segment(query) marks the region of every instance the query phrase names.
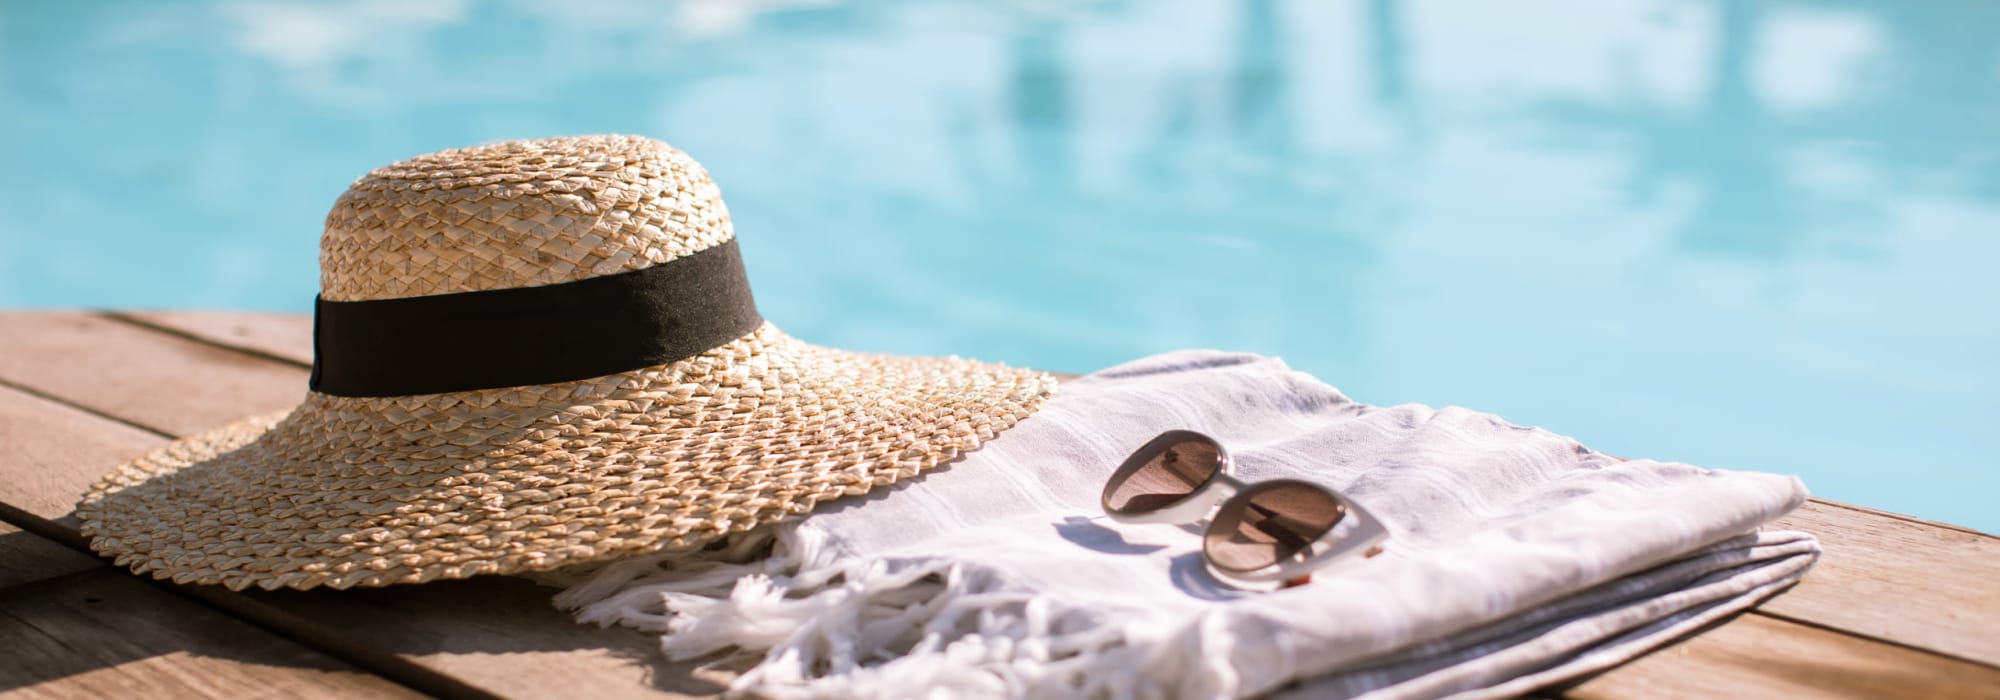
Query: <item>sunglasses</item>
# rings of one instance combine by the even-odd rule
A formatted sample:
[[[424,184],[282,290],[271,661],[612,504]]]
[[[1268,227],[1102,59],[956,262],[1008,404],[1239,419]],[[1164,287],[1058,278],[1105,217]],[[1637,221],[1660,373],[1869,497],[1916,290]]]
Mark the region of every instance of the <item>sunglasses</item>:
[[[1102,508],[1114,521],[1133,523],[1178,523],[1210,518],[1203,537],[1203,555],[1211,571],[1226,580],[1303,582],[1300,576],[1357,551],[1372,557],[1389,534],[1380,521],[1344,495],[1317,484],[1287,478],[1247,484],[1231,474],[1231,457],[1219,442],[1205,434],[1173,429],[1154,438],[1129,456],[1110,478],[1102,493]]]

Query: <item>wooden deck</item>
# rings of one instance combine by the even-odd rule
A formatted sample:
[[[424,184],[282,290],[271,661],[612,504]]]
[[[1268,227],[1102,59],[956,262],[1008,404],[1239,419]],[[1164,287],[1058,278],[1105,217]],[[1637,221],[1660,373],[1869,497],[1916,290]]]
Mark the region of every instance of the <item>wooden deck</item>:
[[[303,316],[207,313],[0,312],[0,696],[398,697],[402,696],[651,698],[713,695],[724,679],[660,660],[646,634],[577,625],[547,604],[552,592],[509,577],[348,591],[236,593],[139,579],[88,554],[69,512],[86,485],[114,464],[173,438],[248,414],[287,408],[300,400],[310,359],[309,320]],[[2000,546],[1992,535],[1850,505],[1816,500],[1778,524],[1818,534],[1826,554],[1803,583],[1758,608],[1616,669],[1542,695],[1573,698],[1816,697],[2000,698]]]

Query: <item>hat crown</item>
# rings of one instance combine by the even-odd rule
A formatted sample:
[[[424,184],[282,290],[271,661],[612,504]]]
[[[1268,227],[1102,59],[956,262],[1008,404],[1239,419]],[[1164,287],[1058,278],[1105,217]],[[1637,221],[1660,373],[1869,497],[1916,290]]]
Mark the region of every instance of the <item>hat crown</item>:
[[[321,297],[329,301],[360,301],[557,284],[650,267],[724,243],[734,235],[719,189],[696,160],[662,142],[638,136],[585,136],[505,142],[423,155],[377,169],[353,183],[329,212],[321,245]]]

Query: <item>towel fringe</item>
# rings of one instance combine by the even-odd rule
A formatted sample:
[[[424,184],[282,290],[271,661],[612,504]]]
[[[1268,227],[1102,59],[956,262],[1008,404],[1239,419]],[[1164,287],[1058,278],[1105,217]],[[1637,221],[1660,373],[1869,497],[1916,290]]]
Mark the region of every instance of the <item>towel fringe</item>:
[[[946,559],[840,557],[822,533],[788,523],[740,534],[721,549],[661,554],[544,576],[543,582],[567,587],[553,601],[585,623],[628,626],[661,633],[661,650],[672,660],[696,659],[730,648],[764,653],[763,661],[735,678],[729,692],[784,699],[840,697],[1048,697],[1141,698],[1171,695],[1188,688],[1158,684],[1194,681],[1207,695],[1230,696],[1232,672],[1216,653],[1175,662],[1178,678],[1148,677],[1147,644],[1132,643],[1140,632],[1103,611],[1080,605],[1063,605],[1010,586],[986,566]],[[1219,634],[1227,636],[1226,625],[1217,625],[1203,637]],[[745,561],[768,546],[767,558]]]

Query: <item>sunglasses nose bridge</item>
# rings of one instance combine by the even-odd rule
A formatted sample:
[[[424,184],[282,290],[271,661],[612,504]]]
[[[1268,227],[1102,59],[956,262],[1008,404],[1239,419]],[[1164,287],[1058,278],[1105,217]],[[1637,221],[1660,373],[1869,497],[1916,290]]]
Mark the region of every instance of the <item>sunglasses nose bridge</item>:
[[[1233,496],[1247,487],[1248,483],[1234,476],[1229,470],[1225,469],[1214,475],[1210,487],[1216,490],[1217,494],[1221,497],[1218,502]]]
[[[1216,475],[1186,502],[1176,515],[1176,520],[1181,522],[1212,521],[1214,514],[1233,499],[1249,485],[1244,482],[1224,472]]]

